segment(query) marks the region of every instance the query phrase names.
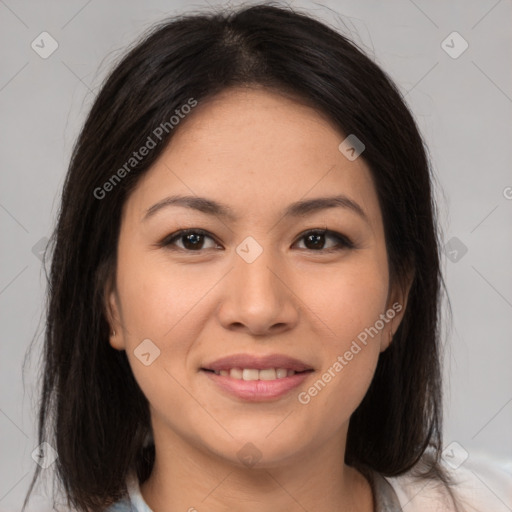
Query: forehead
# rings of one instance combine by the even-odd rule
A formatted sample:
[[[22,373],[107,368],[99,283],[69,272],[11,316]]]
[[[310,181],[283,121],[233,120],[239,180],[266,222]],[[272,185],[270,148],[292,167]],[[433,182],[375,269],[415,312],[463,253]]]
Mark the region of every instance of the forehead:
[[[141,179],[126,206],[140,220],[152,205],[170,195],[193,195],[210,198],[220,203],[228,204],[237,217],[253,218],[264,213],[281,212],[284,207],[299,200],[343,193],[361,205],[376,228],[380,221],[380,213],[375,189],[369,168],[362,158],[350,161],[337,149],[346,136],[326,116],[310,106],[278,93],[259,88],[236,88],[227,90],[205,102],[200,102],[188,116],[181,120],[169,144],[152,167]]]

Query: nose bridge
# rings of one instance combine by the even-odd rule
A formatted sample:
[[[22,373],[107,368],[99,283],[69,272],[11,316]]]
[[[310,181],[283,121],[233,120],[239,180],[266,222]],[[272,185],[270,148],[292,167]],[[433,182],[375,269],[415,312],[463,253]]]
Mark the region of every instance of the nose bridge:
[[[283,282],[287,279],[282,274],[282,267],[277,250],[256,241],[253,237],[249,237],[237,246],[234,256],[234,268],[231,273],[229,289],[224,299],[222,320],[226,327],[236,324],[237,326],[241,324],[254,333],[263,334],[278,324],[282,328],[296,321],[297,313],[293,303],[291,292]]]
[[[265,248],[259,243],[252,238],[241,243],[236,249],[235,266],[235,287],[237,282],[240,289],[239,298],[245,303],[244,306],[255,311],[262,308],[269,309],[275,308],[279,300],[281,293],[279,289],[278,280],[274,274],[279,266],[278,258],[276,252],[268,244]]]

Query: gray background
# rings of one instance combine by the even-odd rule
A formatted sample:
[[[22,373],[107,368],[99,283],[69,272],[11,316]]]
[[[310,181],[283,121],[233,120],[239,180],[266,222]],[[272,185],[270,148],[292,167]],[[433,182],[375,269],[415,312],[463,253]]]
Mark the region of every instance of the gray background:
[[[294,6],[306,9],[361,44],[398,84],[415,115],[429,147],[436,176],[443,244],[448,244],[443,263],[453,314],[453,330],[446,329],[447,347],[445,366],[445,446],[460,459],[484,452],[512,460],[512,338],[512,229],[512,122],[511,30],[512,6],[511,0],[451,1],[394,0],[385,2],[357,1],[290,2]],[[36,447],[35,408],[38,397],[37,380],[40,343],[28,364],[24,382],[21,367],[30,340],[37,335],[41,342],[41,316],[46,284],[38,254],[55,221],[60,191],[74,141],[100,83],[115,58],[152,23],[180,11],[203,8],[208,3],[155,0],[145,2],[125,1],[30,1],[0,0],[0,44],[3,59],[0,70],[1,154],[0,221],[1,230],[0,311],[2,323],[0,429],[0,512],[18,511],[36,464],[30,456]],[[46,30],[60,45],[53,54],[44,60],[30,46]],[[457,59],[449,56],[462,50],[462,41],[455,36],[443,41],[456,30],[470,46]],[[35,498],[31,510],[50,510]]]

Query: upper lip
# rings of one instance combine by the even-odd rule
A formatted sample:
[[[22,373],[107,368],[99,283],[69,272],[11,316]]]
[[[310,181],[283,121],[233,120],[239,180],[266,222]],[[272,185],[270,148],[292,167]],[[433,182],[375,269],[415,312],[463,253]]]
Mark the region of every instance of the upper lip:
[[[202,369],[217,371],[224,370],[228,370],[233,368],[252,369],[280,368],[293,370],[297,372],[314,369],[311,366],[297,359],[281,354],[272,354],[264,356],[255,356],[247,354],[236,354],[224,357],[203,366]]]

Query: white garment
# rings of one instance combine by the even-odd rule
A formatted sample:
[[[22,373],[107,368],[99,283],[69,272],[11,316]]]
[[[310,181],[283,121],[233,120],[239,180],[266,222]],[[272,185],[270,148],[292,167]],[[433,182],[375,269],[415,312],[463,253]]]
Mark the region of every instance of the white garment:
[[[464,463],[455,469],[443,460],[442,464],[458,484],[452,488],[463,512],[512,512],[512,461],[507,461],[482,453],[478,454],[472,453]],[[409,473],[393,478],[386,478],[393,487],[401,505],[403,512],[452,512],[454,508],[444,485],[437,482],[425,482],[412,479]]]

